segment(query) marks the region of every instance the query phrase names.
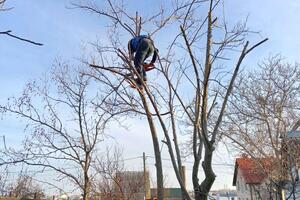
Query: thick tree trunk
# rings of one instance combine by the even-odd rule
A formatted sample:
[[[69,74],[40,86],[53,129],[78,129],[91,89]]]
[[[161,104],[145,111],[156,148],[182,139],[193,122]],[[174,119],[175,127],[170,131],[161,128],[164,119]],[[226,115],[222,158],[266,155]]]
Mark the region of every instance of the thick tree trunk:
[[[90,152],[86,151],[85,162],[83,168],[84,185],[83,186],[83,200],[90,200],[90,194],[91,186],[89,174],[90,157]]]
[[[90,200],[90,181],[88,176],[85,172],[84,177],[84,181],[83,196],[83,200]]]
[[[155,159],[156,165],[155,163],[156,168],[157,182],[157,200],[162,200],[164,199],[164,195],[163,176],[162,163],[158,137],[157,136],[157,132],[154,124],[153,119],[148,106],[145,96],[141,93],[140,95],[143,102],[144,108],[147,114],[147,118],[151,133],[154,150],[155,155]]]
[[[202,182],[200,186],[197,186],[197,188],[194,188],[195,194],[195,200],[207,200],[208,198],[208,194],[215,180],[216,175],[214,173],[212,167],[212,166],[213,146],[205,146],[205,154],[204,159],[202,163],[202,167],[205,174],[205,178]]]
[[[209,193],[206,191],[201,191],[197,193],[197,196],[195,196],[195,200],[208,200],[208,195],[204,194],[205,193]]]
[[[208,200],[209,198],[208,199],[208,194],[210,190],[211,189],[207,190],[205,188],[201,188],[200,184],[196,189],[194,187],[194,190],[195,200]]]
[[[208,189],[209,188],[204,188],[199,185],[197,186],[199,187],[195,188],[194,189],[195,200],[206,200],[210,199],[208,198],[208,194],[210,190],[210,188]]]

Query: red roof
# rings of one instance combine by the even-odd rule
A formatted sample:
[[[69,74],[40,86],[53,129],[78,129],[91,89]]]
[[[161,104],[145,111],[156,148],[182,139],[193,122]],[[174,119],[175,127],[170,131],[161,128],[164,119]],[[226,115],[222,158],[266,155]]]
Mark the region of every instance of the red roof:
[[[246,157],[241,157],[243,158],[238,158],[236,159],[234,176],[233,183],[234,187],[236,184],[237,174],[239,169],[244,180],[246,184],[260,184],[266,177],[267,179],[267,174],[266,169],[270,169],[271,167],[271,159],[254,159]]]

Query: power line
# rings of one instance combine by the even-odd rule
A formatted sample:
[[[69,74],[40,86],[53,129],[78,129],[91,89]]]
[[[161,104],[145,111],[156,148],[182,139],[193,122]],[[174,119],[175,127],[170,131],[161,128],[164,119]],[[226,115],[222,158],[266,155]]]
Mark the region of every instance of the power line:
[[[50,172],[54,172],[57,170],[49,168],[48,169],[36,170],[30,170],[26,171],[22,170],[18,171],[6,171],[8,172],[3,171],[1,172],[0,170],[0,174],[18,174],[22,172],[31,173],[39,173]],[[131,157],[118,160],[121,162],[124,162],[134,160],[141,159],[144,157],[142,156],[138,156],[134,157]],[[233,164],[223,163],[214,163],[211,165],[218,166],[223,166],[230,167],[234,167],[234,165]],[[66,168],[63,168],[63,170],[66,170],[79,169],[79,167],[70,167]],[[189,161],[185,161],[182,163],[187,163],[192,164],[195,162]],[[155,159],[155,157],[153,156],[146,156],[146,158]],[[166,158],[162,158],[162,160],[169,161],[171,161],[171,159]]]
[[[139,156],[135,157],[128,158],[124,159],[119,161],[127,161],[131,160],[142,159],[144,157],[142,156]]]
[[[212,165],[219,166],[235,167],[234,166],[233,164],[223,163],[212,163]],[[194,164],[194,162],[190,161],[183,161],[183,163],[187,163]],[[166,158],[162,158],[162,160],[169,161],[171,161],[171,159]],[[155,159],[155,157],[153,156],[145,156],[150,158],[152,159]]]
[[[18,174],[23,172],[26,173],[39,173],[50,172],[54,172],[58,170],[52,169],[51,168],[45,169],[46,168],[48,167],[44,167],[44,169],[37,170],[27,170],[11,171],[0,171],[0,174]],[[141,159],[144,157],[140,156],[135,156],[137,157],[131,157],[119,160],[121,162],[129,161],[132,160]],[[81,167],[70,167],[66,168],[61,168],[64,170],[80,169],[79,168]]]

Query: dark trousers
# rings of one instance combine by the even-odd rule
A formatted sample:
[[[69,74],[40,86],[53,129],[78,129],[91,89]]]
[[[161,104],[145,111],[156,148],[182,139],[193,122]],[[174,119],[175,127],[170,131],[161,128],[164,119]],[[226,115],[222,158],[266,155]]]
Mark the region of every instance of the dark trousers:
[[[146,77],[146,73],[143,66],[144,61],[154,52],[154,48],[153,44],[151,40],[147,38],[144,38],[140,40],[139,45],[135,54],[134,63],[135,66],[137,70],[141,77],[145,79]]]

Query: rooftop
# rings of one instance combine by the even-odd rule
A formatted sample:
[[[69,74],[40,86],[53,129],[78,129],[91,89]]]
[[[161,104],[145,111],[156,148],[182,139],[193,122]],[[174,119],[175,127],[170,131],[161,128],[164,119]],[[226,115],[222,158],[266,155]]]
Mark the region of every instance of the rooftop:
[[[246,184],[260,184],[267,177],[267,173],[266,170],[271,168],[272,164],[272,159],[266,159],[268,158],[262,159],[257,159],[246,157],[242,157],[236,159],[234,175],[233,182],[233,186],[236,186],[236,184],[238,169],[240,169],[242,177],[244,178]]]

